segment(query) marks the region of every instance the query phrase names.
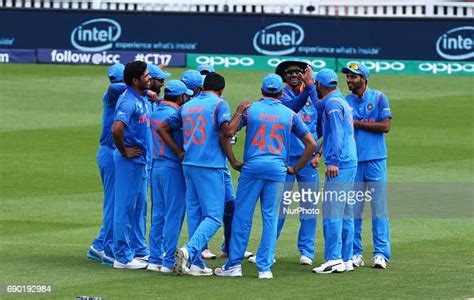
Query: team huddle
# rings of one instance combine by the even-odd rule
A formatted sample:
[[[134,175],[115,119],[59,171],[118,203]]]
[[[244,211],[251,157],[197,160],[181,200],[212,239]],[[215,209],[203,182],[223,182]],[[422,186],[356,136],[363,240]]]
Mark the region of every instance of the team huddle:
[[[213,275],[235,277],[242,276],[242,259],[256,263],[259,279],[273,279],[272,271],[277,243],[285,223],[287,202],[282,197],[293,190],[294,181],[298,181],[298,189],[318,191],[320,157],[326,165],[324,188],[325,193],[348,194],[359,192],[367,197],[353,202],[344,197],[322,200],[323,230],[325,242],[324,263],[312,270],[322,274],[348,272],[365,265],[362,255],[362,218],[365,201],[371,204],[374,251],[372,267],[385,269],[390,257],[390,239],[385,190],[387,153],[384,134],[389,132],[391,116],[388,101],[384,94],[368,87],[369,71],[364,65],[353,63],[343,69],[350,92],[345,98],[338,89],[338,76],[333,70],[325,69],[315,72],[302,61],[285,61],[279,64],[274,73],[264,76],[261,86],[261,98],[256,102],[243,101],[232,114],[223,94],[226,84],[225,79],[211,66],[205,65],[182,73],[180,80],[165,81],[170,75],[157,66],[135,61],[126,65],[114,64],[107,70],[110,84],[103,98],[103,123],[97,159],[104,189],[103,223],[98,236],[93,242],[87,254],[90,259],[121,269],[143,269],[180,275],[203,276]],[[315,254],[317,213],[300,214],[298,241],[301,265],[312,265]],[[208,244],[222,224],[224,233],[220,256],[227,259],[222,267],[212,270],[206,266],[205,259],[217,257],[208,250]],[[247,251],[254,213],[259,198],[261,207],[262,233],[256,254]],[[237,159],[232,147],[239,130],[245,130],[243,161]],[[145,238],[148,186],[151,192],[151,222],[148,248]],[[188,242],[180,248],[178,244],[185,215],[188,227]],[[235,194],[228,165],[240,172]],[[314,203],[301,201],[299,205],[309,211]]]

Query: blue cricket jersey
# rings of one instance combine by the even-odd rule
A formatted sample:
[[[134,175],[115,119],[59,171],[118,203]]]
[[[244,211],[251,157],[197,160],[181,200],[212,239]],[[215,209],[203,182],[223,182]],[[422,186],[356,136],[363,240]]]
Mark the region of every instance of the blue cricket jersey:
[[[122,83],[114,83],[109,85],[108,90],[104,93],[103,98],[103,103],[102,126],[102,130],[100,138],[100,145],[115,148],[115,146],[112,135],[111,129],[114,121],[116,104],[120,96],[126,89],[126,85]]]
[[[350,94],[346,96],[346,100],[353,110],[353,116],[354,120],[371,123],[376,122],[380,122],[385,119],[391,119],[392,117],[388,100],[382,92],[368,88],[360,100],[356,94]],[[357,154],[359,162],[380,159],[385,159],[387,156],[387,150],[385,140],[385,134],[381,132],[374,132],[357,128],[355,130],[355,139],[357,147]]]
[[[185,154],[183,162],[183,165],[187,165],[214,168],[226,168],[226,157],[220,143],[220,127],[222,123],[230,121],[230,109],[228,104],[212,92],[201,92],[198,96],[194,97],[178,109],[176,113],[170,116],[166,121],[172,129],[178,129],[182,128]]]
[[[333,165],[342,168],[357,167],[357,153],[355,141],[352,114],[352,110],[345,100],[343,96],[339,90],[335,90],[330,93],[318,101],[318,103],[314,105],[321,110],[320,114],[321,118],[322,132],[324,142],[323,154],[326,165]]]
[[[162,139],[159,135],[157,131],[162,122],[166,121],[169,116],[175,113],[180,107],[175,103],[167,101],[162,101],[156,110],[150,116],[150,121],[151,129],[153,136],[153,148],[152,155],[154,160],[153,165],[155,166],[157,165],[166,167],[177,168],[175,169],[181,168],[181,161],[175,153]],[[172,135],[177,144],[182,148],[182,142],[183,138],[181,129],[173,130]]]
[[[305,105],[298,113],[301,118],[310,131],[316,142],[318,141],[317,129],[317,125],[318,115],[316,110],[309,97]],[[293,134],[290,139],[290,158],[296,159],[301,156],[305,148],[304,144],[297,136]],[[293,91],[292,86],[286,85],[283,91],[284,96],[285,94],[286,103],[291,103],[291,99],[297,99],[298,95]]]
[[[117,103],[115,114],[115,120],[123,122],[126,126],[124,130],[124,141],[125,147],[138,147],[143,151],[143,155],[130,159],[133,161],[140,164],[146,164],[147,162],[149,137],[149,121],[147,118],[145,101],[142,96],[136,93],[131,87],[127,87],[126,91],[122,94]]]
[[[246,126],[246,133],[244,155],[244,164],[241,171],[242,176],[266,179],[276,181],[284,181],[287,173],[287,166],[289,155],[289,145],[292,133],[301,138],[305,136],[309,131],[299,116],[287,107],[282,104],[279,100],[273,98],[263,97],[261,100],[252,104],[243,115],[240,127]]]
[[[309,86],[302,85],[303,88],[299,95],[295,95],[292,90],[293,89],[287,87],[283,89],[283,92],[280,98],[281,103],[289,108],[295,112],[298,112],[306,105],[308,98],[315,103],[317,100],[317,92],[314,84],[310,84]]]

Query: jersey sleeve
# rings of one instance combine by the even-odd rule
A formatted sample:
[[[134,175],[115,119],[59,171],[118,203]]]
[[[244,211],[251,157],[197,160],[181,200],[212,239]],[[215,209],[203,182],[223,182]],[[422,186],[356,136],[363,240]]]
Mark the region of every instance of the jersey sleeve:
[[[127,87],[126,84],[122,83],[113,83],[109,85],[107,92],[107,105],[110,106],[115,106],[121,94],[125,91]]]
[[[215,118],[219,127],[221,126],[221,124],[225,122],[229,122],[231,120],[230,113],[230,109],[228,104],[226,101],[222,101],[217,104],[215,115]]]
[[[295,134],[298,138],[302,139],[304,136],[310,132],[308,128],[304,122],[298,114],[294,113],[292,119],[292,126],[291,130],[293,134]]]
[[[181,128],[182,124],[182,119],[181,114],[182,110],[182,106],[181,106],[173,113],[166,119],[166,121],[170,127],[170,128],[174,130],[178,130]]]
[[[324,136],[324,149],[325,159],[326,165],[330,165],[339,166],[339,156],[342,150],[343,140],[344,135],[343,124],[343,109],[341,104],[336,101],[328,101],[324,111],[325,116],[327,119],[328,125],[331,132],[328,136]]]
[[[393,118],[392,117],[392,115],[390,109],[388,100],[386,96],[382,93],[380,93],[380,94],[378,97],[378,102],[379,114],[380,120],[389,119]]]
[[[126,125],[127,127],[130,125],[130,121],[135,111],[135,105],[133,101],[123,101],[118,103],[116,108],[115,115],[115,121],[120,121]]]
[[[283,95],[280,99],[281,103],[295,112],[299,112],[305,105],[309,97],[313,103],[314,102],[316,101],[313,99],[317,99],[317,96],[316,89],[313,83],[304,89],[302,93],[297,96],[296,98],[292,99],[290,97],[284,96]]]

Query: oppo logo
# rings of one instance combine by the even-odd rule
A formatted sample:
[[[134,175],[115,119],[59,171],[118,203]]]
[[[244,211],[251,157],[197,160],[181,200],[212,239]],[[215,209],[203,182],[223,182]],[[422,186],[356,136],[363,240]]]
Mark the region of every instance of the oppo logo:
[[[87,21],[74,28],[71,34],[70,39],[73,46],[77,49],[83,51],[91,51],[93,52],[107,50],[113,47],[113,43],[119,39],[121,34],[121,27],[119,23],[112,19],[100,18]]]
[[[298,25],[294,23],[284,22],[269,25],[255,33],[253,40],[253,46],[256,51],[265,55],[287,55],[295,52],[297,46],[301,44],[304,38],[304,30]]]
[[[204,64],[216,66],[223,66],[226,68],[236,66],[244,66],[246,67],[254,65],[254,59],[253,59],[249,57],[243,57],[223,56],[200,56],[196,58],[196,63],[199,64]]]
[[[473,73],[474,73],[474,63],[468,63],[464,64],[458,63],[443,63],[425,62],[427,63],[422,63],[418,65],[419,70],[423,72],[428,72],[434,74],[442,73],[445,74],[451,74],[460,72]]]
[[[305,59],[300,59],[298,60],[308,64],[314,69],[321,69],[325,67],[326,67],[326,62],[322,60],[316,60],[318,59],[313,60]],[[292,60],[289,58],[282,59],[278,58],[272,58],[267,61],[268,66],[276,68],[274,67],[276,67],[282,62],[286,60]]]
[[[473,45],[474,43],[474,26],[465,26],[452,29],[441,35],[438,39],[436,43],[436,50],[439,55],[444,58],[450,60],[464,60],[469,59],[474,57]]]
[[[351,61],[347,63],[349,64],[354,63],[358,64],[362,64],[368,68],[371,71],[378,73],[382,71],[387,71],[391,70],[396,71],[401,71],[405,69],[406,67],[404,63],[396,61],[392,62],[386,61]]]

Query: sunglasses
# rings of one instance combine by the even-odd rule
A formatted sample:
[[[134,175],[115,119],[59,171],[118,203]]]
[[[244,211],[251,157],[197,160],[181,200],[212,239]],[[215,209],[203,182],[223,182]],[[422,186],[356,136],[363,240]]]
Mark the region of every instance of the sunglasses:
[[[359,67],[360,66],[354,63],[350,63],[352,64],[349,64],[349,68],[355,70],[361,70],[361,68]]]
[[[288,69],[283,72],[286,74],[301,74],[303,71],[300,69]]]

